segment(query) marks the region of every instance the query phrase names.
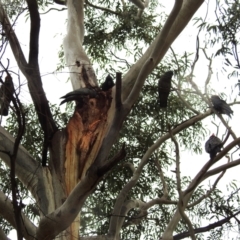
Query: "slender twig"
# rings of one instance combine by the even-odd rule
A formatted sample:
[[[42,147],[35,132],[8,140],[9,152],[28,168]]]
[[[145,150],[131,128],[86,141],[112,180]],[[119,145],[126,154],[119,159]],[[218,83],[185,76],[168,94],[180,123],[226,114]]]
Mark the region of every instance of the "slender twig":
[[[55,8],[50,8],[50,9],[43,13],[39,13],[42,15],[46,14],[51,11],[54,10],[59,11],[63,11],[67,10],[67,8],[63,8],[59,9]],[[63,5],[65,5],[64,3]]]
[[[207,192],[207,193],[202,196],[198,199],[192,203],[188,205],[187,204],[187,208],[190,208],[195,206],[200,203],[203,199],[205,199],[210,196],[213,191],[215,190],[218,183],[225,173],[226,171],[226,169],[223,171],[222,172],[215,181],[213,185]]]
[[[195,233],[194,235],[194,230],[192,224],[190,220],[184,211],[183,200],[183,196],[181,188],[181,184],[180,169],[180,162],[179,147],[178,143],[176,139],[173,135],[171,130],[169,127],[169,132],[172,140],[175,146],[176,156],[176,172],[177,186],[177,190],[179,195],[178,208],[179,212],[182,217],[182,218],[186,223],[188,226],[188,230],[189,228],[190,235],[193,240],[196,240]]]
[[[90,6],[97,9],[110,13],[118,16],[120,16],[122,15],[118,12],[116,12],[110,9],[98,6],[91,3],[87,0],[85,0],[85,3]]]
[[[240,213],[240,211],[237,212],[233,215],[225,218],[212,224],[210,224],[207,226],[199,228],[194,229],[194,233],[201,233],[211,231],[209,230],[214,229],[221,226],[226,223],[230,221],[230,219],[236,216]],[[172,239],[177,240],[184,239],[189,236],[190,236],[190,233],[189,232],[185,232],[183,233],[178,234],[172,237],[174,238]]]
[[[22,207],[20,203],[18,203],[18,189],[16,180],[15,165],[18,149],[25,130],[25,114],[23,110],[20,102],[16,94],[14,99],[14,97],[12,97],[12,101],[16,112],[18,125],[18,131],[16,139],[14,145],[13,152],[10,157],[11,158],[10,173],[11,184],[12,192],[12,198],[13,206],[15,217],[17,234],[18,240],[22,240],[23,238],[21,226],[21,209]],[[8,77],[12,77],[9,75],[8,73]]]
[[[159,159],[155,159],[155,161],[154,161],[157,168],[159,172],[160,178],[162,182],[163,186],[163,196],[167,198],[168,194],[168,189],[164,176],[161,166],[158,160]]]

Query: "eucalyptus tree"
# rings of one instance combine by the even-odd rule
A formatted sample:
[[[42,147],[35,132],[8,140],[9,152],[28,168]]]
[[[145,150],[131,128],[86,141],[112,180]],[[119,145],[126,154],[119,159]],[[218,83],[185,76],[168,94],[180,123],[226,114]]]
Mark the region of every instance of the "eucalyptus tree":
[[[238,209],[238,189],[228,197],[215,188],[227,169],[240,165],[240,159],[235,158],[230,162],[219,161],[232,149],[240,144],[240,140],[221,115],[213,110],[208,95],[213,92],[210,88],[212,58],[208,58],[208,75],[205,80],[205,87],[202,91],[194,81],[194,74],[199,48],[197,48],[196,58],[191,62],[188,54],[179,57],[173,49],[166,55],[172,44],[203,3],[203,0],[176,0],[169,15],[164,15],[162,7],[157,1],[96,1],[70,0],[66,2],[59,0],[52,2],[31,0],[10,2],[5,0],[0,3],[0,20],[2,28],[2,50],[4,55],[5,44],[9,44],[21,72],[27,80],[29,92],[34,105],[29,106],[21,102],[15,80],[15,92],[9,99],[12,103],[12,113],[4,127],[0,128],[1,140],[1,172],[0,213],[2,220],[1,239],[7,239],[5,232],[12,227],[17,230],[18,239],[77,239],[106,239],[181,239],[188,236],[196,240],[196,234],[212,230],[210,234],[211,238],[222,236],[225,227],[233,219],[237,221]],[[69,68],[69,74],[74,93],[66,95],[76,101],[73,115],[61,113],[58,107],[49,104],[42,85],[41,68],[38,58],[39,50],[40,12],[52,7],[53,4],[65,5],[68,12],[67,34],[63,41],[65,63]],[[208,160],[193,179],[181,176],[180,152],[185,148],[191,149],[195,154],[202,152],[200,144],[206,134],[202,120],[209,118],[214,112],[228,131],[227,138],[231,137],[231,142],[214,159]],[[14,30],[14,18],[22,11],[27,11],[30,23],[29,49],[28,60],[22,49]],[[157,92],[157,81],[163,73],[170,70],[174,72],[168,107],[164,110],[159,107]],[[106,69],[115,77],[116,85],[106,91],[102,91],[93,63],[97,63],[100,69]],[[200,184],[205,180],[218,174],[217,178],[207,190]],[[6,72],[14,81],[14,76],[9,67],[2,63],[2,78]],[[212,218],[217,221],[202,228],[201,221]],[[25,206],[22,200],[27,198],[35,199]],[[218,161],[220,166],[209,169]],[[168,168],[174,168],[173,174],[169,174]],[[221,231],[214,231],[216,227],[221,227]],[[2,87],[6,83],[1,79]]]

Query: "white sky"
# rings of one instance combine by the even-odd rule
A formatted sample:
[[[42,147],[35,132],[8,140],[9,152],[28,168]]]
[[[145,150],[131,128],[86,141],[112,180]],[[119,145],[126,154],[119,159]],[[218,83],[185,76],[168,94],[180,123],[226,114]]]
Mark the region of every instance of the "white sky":
[[[40,69],[44,87],[48,100],[52,103],[60,104],[60,99],[59,98],[72,90],[71,82],[66,82],[69,76],[66,69],[65,73],[52,74],[56,69],[58,61],[58,52],[62,43],[62,40],[66,31],[66,25],[67,11],[60,12],[52,11],[45,15],[41,15],[40,49],[39,57]],[[209,156],[204,150],[202,156],[185,152],[181,154],[181,171],[183,175],[190,175],[192,178],[209,159]],[[195,46],[197,30],[191,24],[183,31],[178,39],[173,43],[172,47],[180,53],[186,52],[195,52],[196,44]],[[20,42],[22,48],[25,53],[26,59],[28,56],[29,22],[25,23],[25,17],[20,17],[16,24],[15,30]],[[196,81],[199,85],[206,80],[207,72],[207,64],[204,58],[200,58],[198,65],[197,63]],[[216,75],[213,76],[215,84],[214,87],[219,92],[225,91],[225,87],[230,84],[233,85],[238,81],[236,79],[229,81],[226,77],[219,73],[221,82],[217,82]],[[236,178],[239,184],[239,166],[227,171],[224,181],[220,181],[219,186],[220,188],[225,189],[226,182]],[[238,137],[240,134],[239,121],[240,117],[237,109],[240,106],[232,107],[234,115],[230,122]],[[19,71],[15,62],[14,64],[12,53],[8,49],[6,57],[10,59],[10,65],[13,71]],[[21,98],[26,102],[30,103],[30,98],[28,92],[28,90],[25,86],[21,94]],[[215,74],[221,72],[221,60],[215,61],[213,70]],[[206,10],[206,3],[204,3],[197,13],[198,16],[205,16]],[[170,12],[171,7],[175,1],[169,0],[166,8],[166,12]],[[208,12],[212,14],[214,6],[212,4]],[[216,127],[212,127],[209,135],[216,131]],[[26,81],[21,74],[21,82],[26,84]],[[10,236],[11,240],[17,239],[12,233]],[[205,124],[209,124],[209,120],[204,120]],[[220,162],[227,162],[224,158]],[[202,144],[203,149],[204,147],[205,139]],[[175,174],[172,173],[172,177],[175,178]],[[238,94],[238,89],[234,92]],[[203,36],[199,39],[202,40]]]

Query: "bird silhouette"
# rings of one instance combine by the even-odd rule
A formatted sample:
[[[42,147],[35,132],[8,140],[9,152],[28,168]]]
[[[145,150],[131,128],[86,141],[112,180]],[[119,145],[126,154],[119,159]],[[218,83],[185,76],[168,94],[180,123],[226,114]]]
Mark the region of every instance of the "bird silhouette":
[[[1,85],[0,90],[0,115],[5,116],[7,116],[9,111],[10,104],[12,100],[14,92],[14,87],[12,79],[12,77],[8,74],[5,79],[5,82]]]
[[[112,88],[115,84],[114,85],[113,78],[112,79],[111,75],[108,75],[105,80],[105,81],[101,86],[102,91],[107,91]]]
[[[166,108],[167,106],[168,97],[170,93],[171,83],[171,79],[173,75],[173,71],[168,71],[164,73],[165,74],[161,76],[158,82],[158,89],[160,105],[161,108]]]
[[[61,105],[66,102],[73,101],[77,101],[78,103],[82,103],[84,97],[96,98],[97,96],[97,92],[93,89],[85,88],[82,88],[78,89],[68,93],[62,97],[61,98],[61,99],[65,99],[59,104]]]
[[[223,100],[219,98],[220,97],[216,95],[212,95],[211,97],[212,105],[213,103],[213,108],[220,114],[225,114],[229,116],[231,119],[231,114],[233,114],[233,111],[232,110],[227,103]]]
[[[212,134],[208,140],[207,140],[205,144],[205,148],[206,152],[210,154],[210,158],[213,159],[219,151],[220,153],[221,151],[221,147],[222,149],[223,144],[221,140],[213,134]]]

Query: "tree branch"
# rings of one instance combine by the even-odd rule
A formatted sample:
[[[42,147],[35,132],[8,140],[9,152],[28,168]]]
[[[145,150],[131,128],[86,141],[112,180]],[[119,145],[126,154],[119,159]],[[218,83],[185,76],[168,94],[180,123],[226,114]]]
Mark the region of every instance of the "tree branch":
[[[2,25],[10,44],[13,53],[20,69],[27,79],[29,89],[41,126],[44,132],[43,162],[45,162],[47,155],[47,150],[50,139],[52,135],[57,129],[55,122],[53,121],[53,117],[51,113],[47,98],[44,92],[40,75],[38,63],[38,40],[40,24],[40,20],[38,10],[38,6],[36,0],[28,0],[27,2],[29,9],[30,13],[30,17],[33,22],[31,24],[30,42],[29,57],[29,65],[26,61],[15,33],[12,28],[9,20],[7,16],[1,3],[0,4],[0,21]]]
[[[140,176],[143,168],[147,163],[148,160],[151,155],[156,149],[160,147],[161,144],[171,137],[169,132],[165,134],[151,146],[144,155],[140,162],[138,167],[134,173],[133,176],[128,182],[122,189],[119,194],[116,200],[114,207],[113,212],[112,212],[114,216],[119,216],[122,205],[124,202],[128,194],[131,190],[137,183]],[[200,114],[192,118],[173,129],[171,130],[174,135],[188,127],[210,115],[211,111],[212,110],[209,110],[203,114]],[[117,227],[118,225],[118,221],[117,217],[113,217],[115,218],[111,218],[110,223],[109,232],[108,232],[110,236],[115,236]]]
[[[54,2],[60,5],[66,5],[66,1],[64,0],[53,0]]]
[[[40,22],[40,16],[38,10],[38,5],[36,0],[26,0],[28,7],[30,15],[30,20],[31,24],[30,29],[30,34],[29,53],[29,63],[30,67],[38,68],[39,65],[38,65],[39,41]]]
[[[204,176],[203,176],[201,181],[202,181],[208,178],[209,177],[219,173],[222,171],[224,171],[228,169],[236,166],[240,164],[240,159],[234,161],[221,165],[221,166],[208,171]],[[240,142],[239,139],[238,137],[238,142]]]
[[[157,50],[159,54],[157,59],[155,63],[155,67],[156,66],[165,54],[170,46],[177,37],[186,26],[194,14],[204,1],[205,0],[195,0],[197,1],[184,0],[182,7],[180,11],[171,28],[168,32],[167,36],[162,36],[165,40],[165,44],[160,48],[163,50],[157,49]],[[128,98],[129,94],[132,89],[135,82],[138,77],[143,65],[144,65],[146,61],[150,58],[153,51],[153,50],[158,42],[158,38],[159,39],[162,32],[160,32],[159,35],[155,41],[151,44],[147,50],[137,62],[129,69],[128,73],[124,76],[122,88],[123,90],[123,95],[122,97],[123,101]]]
[[[17,38],[15,34],[11,24],[5,11],[2,3],[0,1],[0,21],[7,38],[8,39],[13,53],[16,61],[17,62],[19,67],[21,70],[26,68],[27,64],[25,57],[22,51],[21,47]]]
[[[159,62],[163,56],[160,55],[161,51],[163,51],[166,39],[173,24],[176,18],[177,17],[182,5],[182,0],[176,0],[173,8],[170,14],[159,35],[157,38],[156,42],[149,57],[144,63],[140,70],[135,83],[128,97],[124,103],[126,109],[130,110],[132,106],[137,99],[144,83],[144,82],[148,75],[154,68]]]
[[[186,223],[188,226],[188,227],[192,240],[196,240],[196,239],[191,221],[190,220],[184,211],[184,205],[183,196],[181,188],[181,184],[180,169],[180,162],[179,147],[178,143],[176,139],[173,135],[171,131],[171,129],[169,129],[169,134],[170,132],[171,139],[173,142],[175,146],[176,156],[176,173],[177,185],[177,189],[179,197],[178,205],[178,209],[180,213],[182,218]]]
[[[121,99],[122,91],[121,87],[122,89],[122,75],[120,72],[116,73],[116,87],[115,100],[116,108],[119,112],[122,106],[122,101]]]
[[[19,194],[18,190],[18,186],[16,180],[16,173],[15,175],[16,170],[15,168],[16,164],[17,154],[20,144],[22,138],[25,130],[25,113],[22,108],[21,102],[20,102],[16,93],[15,94],[15,99],[12,95],[12,100],[17,117],[18,127],[17,135],[16,139],[14,143],[13,152],[12,154],[9,154],[10,160],[10,177],[11,181],[12,199],[13,208],[15,217],[16,227],[17,234],[18,240],[22,240],[23,239],[21,225],[21,208],[22,210],[21,202],[21,198],[19,203],[18,199],[17,199]],[[12,79],[9,73],[7,71],[8,77]]]
[[[219,227],[228,222],[234,217],[240,213],[240,211],[238,211],[238,212],[233,215],[232,215],[221,220],[212,224],[210,224],[207,226],[199,228],[194,229],[194,232],[195,234],[200,233],[207,232],[215,228]],[[188,232],[183,232],[185,233],[181,233],[174,236],[173,237],[174,240],[178,240],[186,238],[190,236],[190,233]]]
[[[226,171],[225,169],[218,177],[215,181],[212,187],[213,188],[209,188],[211,189],[207,191],[207,193],[202,196],[198,199],[192,203],[188,205],[187,204],[187,208],[191,208],[195,206],[200,203],[203,199],[205,199],[210,196],[213,191],[215,190],[218,183],[225,173]]]
[[[163,186],[163,195],[166,199],[168,196],[168,187],[166,183],[162,169],[160,164],[158,160],[159,159],[155,159],[155,161],[154,161],[157,168],[159,172],[160,178],[162,182]]]
[[[5,219],[15,228],[17,228],[15,219],[13,206],[12,203],[6,195],[1,191],[0,192],[0,215]],[[37,239],[33,236],[35,236],[36,228],[32,222],[22,213],[20,213],[21,219],[21,228],[24,239],[25,238],[28,240],[33,240]]]
[[[90,6],[96,9],[97,9],[113,14],[119,16],[121,16],[121,14],[110,9],[98,6],[91,3],[87,0],[85,0],[85,3]]]
[[[3,240],[10,240],[7,236],[2,229],[1,227],[0,230],[0,239]]]
[[[39,201],[40,210],[44,213],[48,212],[48,201],[44,201],[47,199],[47,195],[49,194],[48,189],[46,186],[47,182],[46,181],[50,178],[45,175],[50,173],[48,172],[46,173],[47,170],[43,172],[41,165],[36,161],[32,157],[23,146],[19,145],[16,159],[15,163],[16,175],[19,179],[29,190],[35,198]],[[5,129],[0,126],[0,157],[5,163],[10,168],[10,156],[13,152],[15,140]]]
[[[130,0],[130,2],[131,2],[135,5],[140,9],[142,10],[148,5],[148,1],[149,0],[145,1],[145,4],[143,1],[139,0]]]

